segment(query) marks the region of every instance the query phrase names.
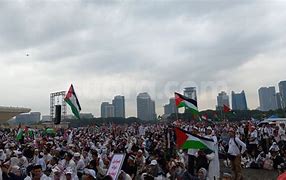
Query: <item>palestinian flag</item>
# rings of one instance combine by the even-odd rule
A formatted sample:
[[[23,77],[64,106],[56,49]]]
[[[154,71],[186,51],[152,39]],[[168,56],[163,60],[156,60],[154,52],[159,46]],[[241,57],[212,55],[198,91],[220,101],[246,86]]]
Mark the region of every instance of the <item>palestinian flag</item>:
[[[176,107],[178,108],[185,107],[187,111],[189,111],[193,113],[194,114],[198,115],[199,111],[198,112],[197,101],[193,99],[191,99],[185,96],[175,92],[175,97]]]
[[[68,103],[66,104],[69,104],[74,115],[79,119],[80,119],[80,115],[81,107],[80,105],[77,97],[72,84],[71,85],[67,94],[64,100]]]
[[[24,132],[23,129],[20,128],[18,131],[17,135],[16,136],[16,140],[19,141],[23,139]]]
[[[229,108],[228,106],[224,104],[223,107],[223,112],[227,113],[230,112],[231,112],[230,106]]]
[[[204,150],[208,149],[212,151],[214,150],[214,143],[213,139],[211,139],[196,135],[186,131],[179,128],[175,128],[176,138],[176,144],[178,148],[183,149],[195,149]]]

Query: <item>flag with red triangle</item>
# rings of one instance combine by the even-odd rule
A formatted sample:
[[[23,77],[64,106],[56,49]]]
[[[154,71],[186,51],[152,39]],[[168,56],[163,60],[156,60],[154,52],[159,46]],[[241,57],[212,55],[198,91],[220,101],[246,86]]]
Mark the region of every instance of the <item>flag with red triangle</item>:
[[[186,131],[179,128],[175,128],[176,140],[176,142],[177,148],[186,149],[199,149],[201,150],[208,149],[213,151],[214,149],[214,143],[213,139],[206,138],[198,135],[192,134]]]
[[[198,112],[197,101],[193,99],[192,99],[180,94],[175,92],[175,97],[176,107],[178,108],[185,107],[187,111],[189,111],[193,113],[194,115],[198,115],[199,111]]]
[[[228,106],[224,104],[223,107],[223,112],[226,113],[231,112],[230,106],[229,108]]]
[[[64,99],[67,103],[68,104],[69,104],[74,115],[79,119],[80,119],[80,115],[81,107],[79,103],[79,101],[74,90],[74,88],[72,84],[71,85],[67,94],[66,93],[66,97]]]

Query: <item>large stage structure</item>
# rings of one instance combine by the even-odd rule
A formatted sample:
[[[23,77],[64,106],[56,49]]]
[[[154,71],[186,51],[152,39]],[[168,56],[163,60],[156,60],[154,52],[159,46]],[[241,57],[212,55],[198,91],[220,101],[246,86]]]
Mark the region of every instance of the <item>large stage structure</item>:
[[[66,94],[66,91],[58,91],[60,92],[55,92],[50,94],[50,121],[53,121],[53,118],[55,118],[55,106],[57,105],[61,105],[61,114],[63,121],[66,117],[67,113],[67,108],[66,103],[64,99]]]

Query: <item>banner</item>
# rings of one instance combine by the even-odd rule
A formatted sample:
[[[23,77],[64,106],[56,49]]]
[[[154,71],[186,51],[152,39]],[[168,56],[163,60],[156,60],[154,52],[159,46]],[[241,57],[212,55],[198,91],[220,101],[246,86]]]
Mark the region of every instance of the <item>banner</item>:
[[[107,172],[107,175],[109,175],[114,179],[112,180],[116,180],[118,177],[120,173],[121,168],[123,164],[125,158],[125,154],[114,154],[111,162]]]

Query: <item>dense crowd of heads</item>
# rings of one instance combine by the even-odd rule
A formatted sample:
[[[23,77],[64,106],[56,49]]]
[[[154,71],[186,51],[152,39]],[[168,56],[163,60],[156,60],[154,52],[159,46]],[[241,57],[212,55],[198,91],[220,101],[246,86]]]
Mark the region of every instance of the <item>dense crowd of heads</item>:
[[[189,151],[176,148],[176,137],[173,127],[176,126],[201,136],[217,136],[217,141],[218,155],[225,166],[229,166],[226,154],[231,131],[244,142],[247,144],[247,151],[243,154],[242,161],[242,166],[246,168],[283,169],[286,157],[285,148],[286,137],[285,134],[285,126],[281,124],[275,125],[264,125],[260,127],[250,122],[238,124],[230,123],[208,124],[205,122],[185,122],[177,121],[172,124],[140,125],[141,124],[123,125],[108,125],[63,129],[54,129],[54,132],[47,132],[46,129],[28,129],[24,130],[24,134],[20,139],[16,139],[19,129],[1,129],[0,152],[0,156],[2,175],[3,179],[53,179],[57,180],[80,179],[110,179],[111,177],[106,174],[112,158],[114,154],[126,154],[124,162],[121,170],[118,179],[176,179],[180,180],[197,179],[203,180],[207,179],[209,170],[209,152],[202,150],[197,151],[195,155],[196,161],[196,165],[190,169],[189,162]],[[221,172],[220,176],[226,179],[231,179],[231,172]]]

